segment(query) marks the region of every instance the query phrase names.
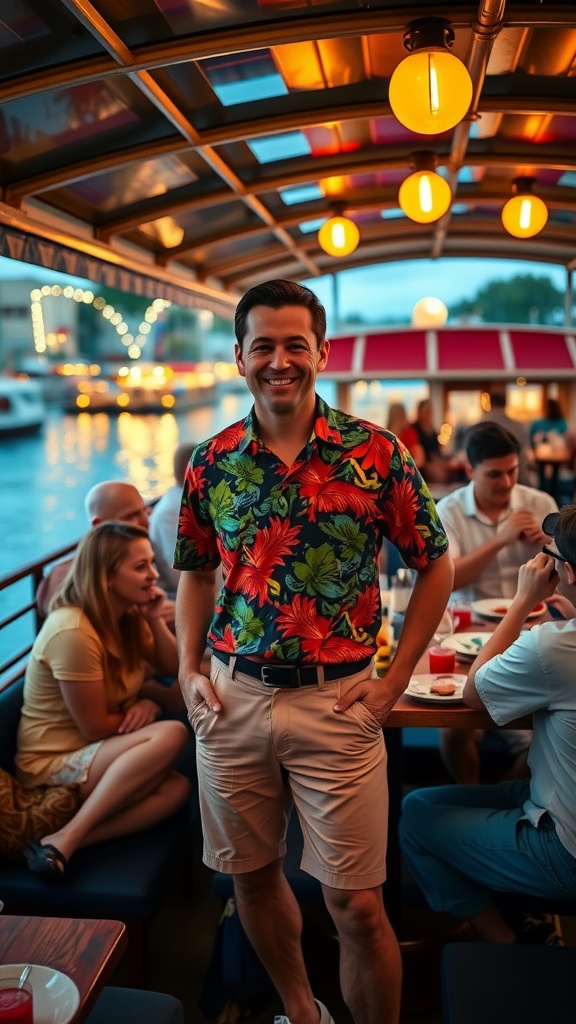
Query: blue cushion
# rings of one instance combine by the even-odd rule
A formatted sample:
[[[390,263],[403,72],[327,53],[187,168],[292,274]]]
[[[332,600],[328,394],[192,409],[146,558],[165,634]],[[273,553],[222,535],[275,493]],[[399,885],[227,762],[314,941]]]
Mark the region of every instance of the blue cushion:
[[[14,758],[16,751],[16,740],[23,698],[23,689],[24,681],[23,679],[11,685],[0,693],[0,766],[10,773],[14,774]]]
[[[446,945],[442,954],[442,996],[444,1024],[486,1024],[490,1022],[510,1024],[567,1024],[574,1019],[574,978],[576,971],[576,948],[532,945],[505,945],[486,943],[454,943]]]
[[[174,816],[151,829],[79,850],[70,861],[65,883],[56,885],[31,872],[25,864],[8,861],[0,861],[0,888],[8,913],[12,905],[25,912],[77,917],[125,917],[149,918],[153,916],[163,896],[185,841],[190,833],[194,813],[191,802]]]
[[[178,814],[150,829],[79,850],[70,861],[65,884],[56,886],[31,872],[25,864],[0,859],[0,889],[8,911],[13,907],[23,912],[46,914],[54,913],[60,916],[131,917],[146,919],[153,916],[165,891],[176,861],[198,815],[196,794]],[[22,699],[23,680],[0,693],[0,748],[1,764],[9,771],[14,771],[13,760]]]
[[[184,1008],[181,1002],[171,995],[134,989],[109,986],[103,989],[93,1009],[86,1019],[86,1024],[185,1024]]]

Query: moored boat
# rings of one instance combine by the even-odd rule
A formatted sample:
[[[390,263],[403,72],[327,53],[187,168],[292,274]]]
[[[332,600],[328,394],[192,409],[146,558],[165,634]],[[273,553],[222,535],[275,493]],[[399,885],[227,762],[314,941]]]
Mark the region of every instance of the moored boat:
[[[211,369],[198,364],[192,365],[188,369],[175,371],[172,367],[160,364],[136,364],[105,375],[71,377],[66,386],[62,403],[66,412],[125,412],[144,413],[187,410],[216,401],[217,395],[216,379]]]
[[[0,375],[0,437],[7,438],[37,431],[41,428],[45,415],[45,408],[42,396],[41,388],[37,382],[23,376],[14,377],[7,375]]]

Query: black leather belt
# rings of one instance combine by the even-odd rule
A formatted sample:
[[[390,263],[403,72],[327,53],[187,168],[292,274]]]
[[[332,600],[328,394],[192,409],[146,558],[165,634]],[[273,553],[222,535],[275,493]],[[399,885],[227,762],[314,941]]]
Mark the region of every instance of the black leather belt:
[[[358,661],[349,663],[339,663],[320,666],[307,665],[297,666],[283,666],[253,661],[236,655],[236,667],[239,671],[261,680],[266,686],[281,688],[295,688],[306,686],[317,685],[319,681],[319,669],[323,668],[323,677],[327,680],[342,678],[360,672],[370,665],[372,658],[368,657]],[[225,664],[229,664],[233,655],[215,649],[213,653],[216,658]]]

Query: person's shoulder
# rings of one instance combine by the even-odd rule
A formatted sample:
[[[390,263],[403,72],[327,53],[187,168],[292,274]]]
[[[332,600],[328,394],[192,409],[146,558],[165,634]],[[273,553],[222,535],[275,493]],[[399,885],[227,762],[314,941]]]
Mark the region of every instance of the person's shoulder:
[[[154,523],[154,517],[162,513],[166,510],[171,510],[176,506],[180,504],[182,495],[182,487],[177,484],[173,484],[158,500],[152,508],[150,516],[150,531]]]
[[[524,507],[529,507],[539,512],[542,511],[546,513],[550,511],[557,511],[558,507],[554,498],[546,492],[525,484],[516,484],[514,489],[516,498],[515,504],[519,503]]]
[[[436,505],[439,512],[456,508],[464,507],[468,491],[469,485],[465,485],[456,489],[445,495],[436,502]]]
[[[73,630],[80,630],[84,632],[95,632],[88,619],[79,607],[71,605],[62,605],[52,610],[47,617],[41,629],[41,635],[45,641],[61,633]]]

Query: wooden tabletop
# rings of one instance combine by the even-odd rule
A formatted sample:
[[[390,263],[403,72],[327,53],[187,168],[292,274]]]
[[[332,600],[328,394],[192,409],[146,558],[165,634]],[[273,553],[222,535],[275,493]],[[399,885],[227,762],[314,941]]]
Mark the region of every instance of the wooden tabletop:
[[[419,701],[404,692],[399,698],[385,722],[386,728],[417,727],[425,727],[442,728],[446,727],[469,728],[498,728],[486,710],[475,710],[460,702],[452,704],[439,703],[427,704]],[[517,729],[532,728],[532,720],[529,716],[508,723],[504,728]],[[427,651],[417,664],[414,675],[429,673]],[[480,624],[475,623],[467,629],[472,629],[476,632],[493,632],[496,624],[485,622]],[[467,676],[470,668],[470,662],[461,662],[456,659],[455,673]],[[545,621],[549,616],[545,612],[536,622]]]
[[[121,956],[127,944],[126,926],[118,921],[0,915],[0,963],[30,963],[47,966],[58,970],[69,976],[79,989],[80,1005],[73,1024],[82,1024]]]
[[[486,710],[475,710],[460,702],[452,704],[423,704],[405,693],[400,696],[385,722],[386,728],[413,727],[432,727],[441,728],[446,727],[469,728],[498,728]],[[532,718],[528,716],[509,723],[505,728],[523,729],[532,727]],[[460,669],[457,664],[456,673]]]

